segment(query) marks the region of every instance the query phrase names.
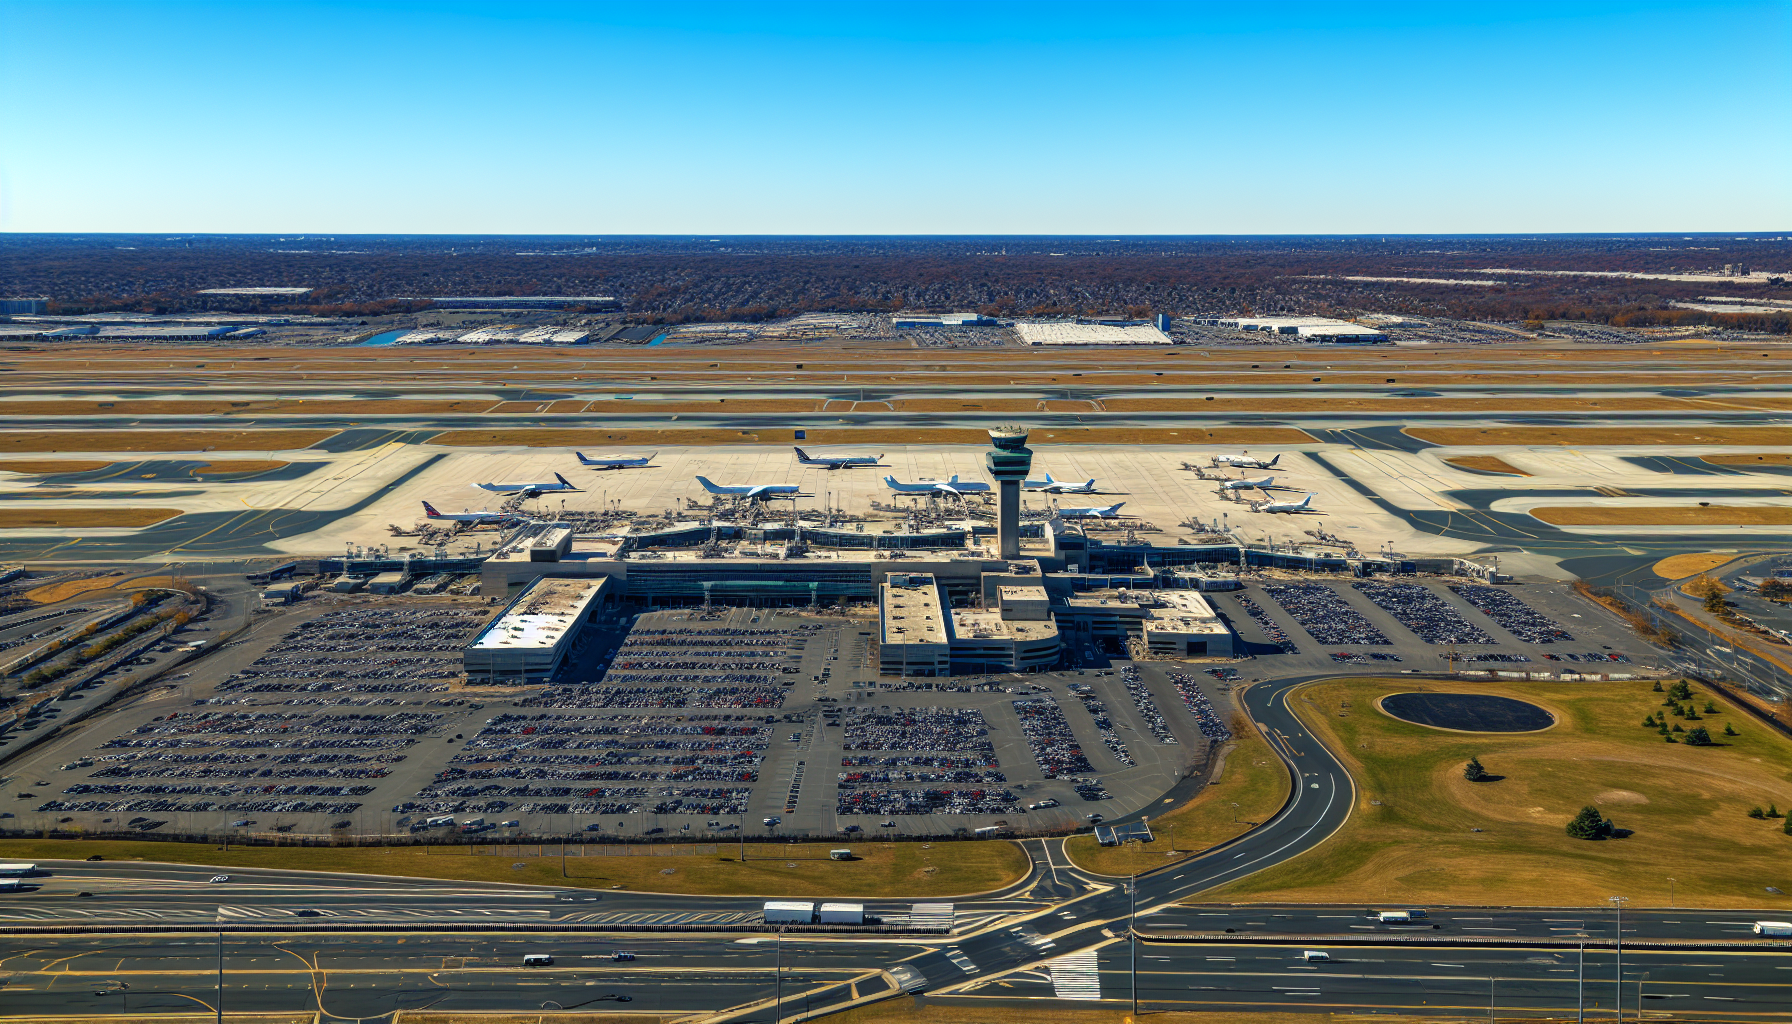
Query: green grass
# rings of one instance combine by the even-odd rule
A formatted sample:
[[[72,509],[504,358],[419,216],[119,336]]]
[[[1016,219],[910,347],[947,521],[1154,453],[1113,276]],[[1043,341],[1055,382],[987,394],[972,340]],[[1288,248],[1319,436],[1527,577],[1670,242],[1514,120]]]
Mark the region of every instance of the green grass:
[[[953,896],[993,890],[1018,880],[1027,872],[1027,855],[1014,843],[993,840],[921,843],[747,844],[747,863],[737,862],[738,845],[719,843],[717,856],[570,856],[566,860],[569,878],[562,879],[558,845],[510,847],[495,855],[468,847],[438,848],[428,852],[416,847],[232,847],[228,852],[208,844],[58,840],[0,840],[0,858],[16,860],[81,859],[97,853],[109,860],[141,860],[232,868],[264,868],[378,874],[398,876],[709,895],[757,895],[803,897]],[[827,860],[828,849],[850,847],[860,859],[842,862]]]
[[[1701,748],[1666,743],[1641,720],[1664,710],[1649,682],[1596,684],[1490,683],[1370,679],[1330,681],[1306,688],[1293,703],[1314,731],[1343,758],[1359,788],[1351,818],[1335,836],[1311,852],[1200,897],[1204,899],[1539,905],[1602,905],[1611,894],[1629,896],[1636,906],[1668,906],[1670,877],[1678,906],[1792,908],[1792,897],[1765,892],[1768,885],[1792,892],[1792,842],[1780,820],[1756,821],[1745,816],[1752,805],[1792,807],[1792,742],[1716,698],[1720,712],[1683,726],[1704,725],[1725,745]],[[1559,724],[1544,732],[1506,736],[1443,732],[1391,719],[1373,708],[1374,698],[1401,691],[1486,692],[1530,701],[1553,711]],[[1634,834],[1626,838],[1588,842],[1567,837],[1563,826],[1588,803]],[[1474,755],[1501,781],[1468,783],[1460,769]],[[1694,686],[1698,708],[1715,696]],[[1721,737],[1725,723],[1734,723],[1739,737]]]
[[[1092,834],[1068,838],[1064,847],[1076,866],[1105,875],[1126,875],[1157,869],[1194,855],[1239,835],[1272,816],[1288,798],[1290,779],[1286,768],[1249,720],[1240,716],[1231,724],[1236,739],[1227,745],[1223,770],[1189,802],[1162,817],[1152,816],[1150,823],[1157,840],[1150,844],[1134,843],[1119,847],[1101,847]]]

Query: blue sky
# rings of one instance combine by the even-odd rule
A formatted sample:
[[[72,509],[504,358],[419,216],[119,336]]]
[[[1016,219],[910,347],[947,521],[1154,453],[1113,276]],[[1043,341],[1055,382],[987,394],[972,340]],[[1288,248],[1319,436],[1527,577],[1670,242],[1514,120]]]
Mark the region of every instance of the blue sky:
[[[1043,233],[1098,234],[1781,230],[1792,224],[1792,3],[937,3],[860,4],[0,3],[0,231],[580,233]]]

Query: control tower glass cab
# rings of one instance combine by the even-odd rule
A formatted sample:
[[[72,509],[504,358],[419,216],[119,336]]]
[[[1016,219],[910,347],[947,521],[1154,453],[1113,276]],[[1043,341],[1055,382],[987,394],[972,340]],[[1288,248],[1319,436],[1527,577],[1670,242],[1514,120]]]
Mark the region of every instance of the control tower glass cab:
[[[993,449],[985,454],[988,473],[997,481],[998,497],[998,556],[1007,560],[1019,557],[1019,521],[1021,489],[1031,467],[1032,452],[1026,446],[1028,431],[1020,426],[1003,426],[988,430]]]

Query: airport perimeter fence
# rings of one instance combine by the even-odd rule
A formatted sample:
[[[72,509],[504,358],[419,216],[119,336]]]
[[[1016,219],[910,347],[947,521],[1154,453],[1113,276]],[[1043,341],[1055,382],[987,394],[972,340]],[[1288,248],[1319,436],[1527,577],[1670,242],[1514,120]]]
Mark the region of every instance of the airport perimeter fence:
[[[178,843],[244,847],[311,847],[315,848],[410,847],[426,850],[467,851],[466,856],[504,856],[504,849],[540,847],[549,851],[539,856],[559,858],[562,841],[571,852],[582,847],[613,852],[570,853],[566,856],[712,856],[743,843],[741,835],[702,843],[658,837],[611,836],[600,844],[590,842],[590,833],[512,835],[495,837],[472,835],[425,836],[408,834],[231,834],[132,830],[128,829],[90,830],[0,827],[0,839]],[[744,842],[755,847],[827,843],[842,847],[916,843],[1057,838],[1094,832],[1092,825],[1043,830],[1005,829],[998,835],[973,835],[967,826],[963,832],[922,834],[820,833],[809,834],[745,835]],[[805,859],[768,854],[764,859]]]

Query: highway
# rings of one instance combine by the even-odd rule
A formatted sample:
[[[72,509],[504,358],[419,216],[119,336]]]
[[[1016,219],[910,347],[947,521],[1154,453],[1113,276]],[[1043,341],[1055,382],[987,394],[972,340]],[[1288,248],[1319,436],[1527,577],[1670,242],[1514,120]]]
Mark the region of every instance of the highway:
[[[1182,900],[1319,846],[1346,820],[1354,800],[1354,785],[1330,752],[1310,737],[1288,703],[1302,678],[1253,685],[1241,697],[1297,780],[1288,803],[1271,821],[1230,843],[1137,880],[1137,889],[1069,867],[1058,840],[1027,840],[1032,872],[1012,887],[956,903],[952,934],[766,934],[757,924],[760,898],[697,897],[232,869],[227,883],[208,881],[217,869],[133,863],[55,863],[34,890],[0,898],[0,975],[11,1012],[136,1014],[216,1006],[223,953],[223,998],[230,1011],[319,1010],[328,1018],[374,1018],[400,1009],[489,1010],[617,1009],[696,1013],[715,1023],[771,1020],[771,1002],[781,990],[784,1018],[890,995],[896,985],[934,1000],[1055,1005],[1088,998],[1131,999],[1128,914],[1141,914],[1139,997],[1155,1009],[1281,1009],[1294,1002],[1329,1009],[1484,1010],[1490,977],[1496,1003],[1509,1009],[1573,1009],[1582,937],[1596,947],[1587,951],[1588,1006],[1609,1007],[1617,969],[1612,957],[1613,916],[1602,909],[1433,908],[1423,924],[1390,927],[1367,919],[1368,907],[1183,906]],[[1771,1019],[1792,1015],[1792,949],[1663,950],[1626,948],[1624,984],[1643,983],[1645,1004],[1684,1014]],[[1748,912],[1654,911],[1624,915],[1624,942],[1754,942]],[[898,927],[910,924],[913,903],[868,900],[867,911]],[[524,969],[522,956],[539,951],[556,956],[553,967]],[[1312,947],[1328,949],[1332,963],[1310,964],[1297,954]],[[123,934],[144,925],[178,928],[173,933]],[[1213,941],[1169,942],[1164,936],[1208,934]],[[610,961],[617,948],[637,953],[632,963]],[[83,934],[45,934],[72,925]]]

